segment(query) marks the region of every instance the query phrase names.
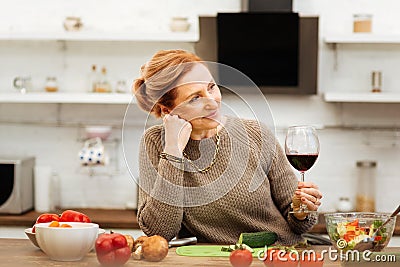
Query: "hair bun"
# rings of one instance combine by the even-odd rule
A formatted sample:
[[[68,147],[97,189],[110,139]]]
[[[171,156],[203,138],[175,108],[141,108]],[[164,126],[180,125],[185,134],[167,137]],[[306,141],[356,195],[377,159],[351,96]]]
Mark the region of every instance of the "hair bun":
[[[144,110],[150,112],[153,110],[153,106],[154,104],[150,99],[150,98],[147,93],[146,89],[146,85],[145,81],[143,77],[139,77],[141,78],[136,79],[134,83],[135,96],[137,101],[137,104]]]

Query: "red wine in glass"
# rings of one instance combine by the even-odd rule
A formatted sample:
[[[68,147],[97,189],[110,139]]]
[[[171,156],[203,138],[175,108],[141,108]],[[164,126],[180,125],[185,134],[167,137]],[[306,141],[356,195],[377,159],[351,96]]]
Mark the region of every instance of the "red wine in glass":
[[[314,127],[310,126],[292,126],[288,128],[285,140],[285,150],[286,156],[289,162],[294,168],[300,172],[301,177],[301,181],[304,182],[304,176],[305,172],[309,170],[314,164],[318,158],[320,145],[317,133]],[[301,205],[299,210],[291,213],[303,212],[308,213],[311,211],[308,211],[306,205]]]
[[[304,172],[311,168],[314,164],[318,156],[318,154],[286,154],[287,158],[291,165],[296,169],[301,172]]]

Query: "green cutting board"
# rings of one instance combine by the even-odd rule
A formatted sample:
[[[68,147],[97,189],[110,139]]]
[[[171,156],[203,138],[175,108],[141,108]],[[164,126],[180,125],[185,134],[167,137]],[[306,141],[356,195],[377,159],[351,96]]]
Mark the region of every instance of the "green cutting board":
[[[230,253],[230,252],[225,251],[221,251],[222,246],[223,247],[227,247],[227,244],[226,246],[218,245],[195,245],[191,246],[183,246],[179,247],[176,249],[176,253],[181,256],[203,257],[229,257]],[[257,258],[258,252],[260,251],[264,251],[264,248],[255,248],[253,253],[253,257]]]

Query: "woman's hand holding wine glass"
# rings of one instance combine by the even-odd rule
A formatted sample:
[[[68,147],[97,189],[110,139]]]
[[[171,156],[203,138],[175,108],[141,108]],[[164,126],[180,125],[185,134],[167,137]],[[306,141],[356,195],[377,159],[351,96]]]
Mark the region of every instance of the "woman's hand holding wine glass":
[[[313,166],[319,154],[320,147],[317,133],[314,127],[310,126],[291,126],[287,132],[285,142],[285,152],[288,160],[292,166],[300,172],[301,180],[298,185],[298,188],[293,197],[293,211],[290,213],[294,213],[297,218],[304,219],[308,213],[315,212],[321,204],[320,200],[323,196],[314,183],[304,181],[304,173]]]

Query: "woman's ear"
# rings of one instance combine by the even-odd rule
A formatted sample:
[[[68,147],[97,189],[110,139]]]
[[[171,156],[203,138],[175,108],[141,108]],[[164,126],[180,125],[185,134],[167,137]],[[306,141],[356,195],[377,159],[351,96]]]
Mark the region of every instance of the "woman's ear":
[[[161,110],[162,114],[169,114],[170,112],[170,110],[166,107],[165,106],[161,106]]]

